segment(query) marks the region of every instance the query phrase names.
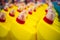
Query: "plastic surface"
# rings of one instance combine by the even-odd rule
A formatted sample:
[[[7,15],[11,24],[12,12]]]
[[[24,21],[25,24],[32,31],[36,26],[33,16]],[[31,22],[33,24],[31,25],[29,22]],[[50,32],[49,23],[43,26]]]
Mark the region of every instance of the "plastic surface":
[[[40,20],[40,21],[37,27],[38,33],[38,40],[42,39],[47,40],[60,40],[59,36],[60,38],[60,31],[58,30],[59,28],[56,29],[55,27],[58,27],[54,24],[50,25],[51,24],[47,24],[44,20]],[[42,36],[42,38],[39,37]]]
[[[60,25],[59,27],[60,22],[58,22],[58,18],[57,15],[56,15],[55,19],[52,24],[49,24],[43,20],[43,18],[40,20],[37,26],[37,31],[38,29],[37,36],[38,40],[60,40],[60,27],[59,29]]]

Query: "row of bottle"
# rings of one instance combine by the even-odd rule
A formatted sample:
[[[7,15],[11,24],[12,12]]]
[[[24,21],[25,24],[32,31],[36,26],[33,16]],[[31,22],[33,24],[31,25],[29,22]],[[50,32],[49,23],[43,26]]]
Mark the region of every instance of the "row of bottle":
[[[34,22],[36,21],[33,22],[32,20],[34,19],[32,19],[30,20],[30,19],[26,20],[27,19],[28,13],[30,16],[31,17],[32,14],[33,14],[33,12],[36,12],[37,10],[36,10],[36,5],[34,7],[30,8],[28,7],[28,11],[24,9],[24,10],[20,11],[20,6],[17,8],[17,10],[16,9],[14,9],[15,6],[13,8],[10,7],[10,8],[7,8],[8,9],[8,11],[6,11],[3,9],[3,11],[1,12],[2,13],[2,15],[0,15],[1,17],[2,18],[2,15],[4,16],[3,18],[5,18],[5,21],[0,21],[0,24],[1,26],[0,27],[1,29],[0,29],[1,31],[0,31],[0,38],[3,38],[6,37],[6,35],[8,35],[9,34],[10,36],[7,37],[12,39],[11,39],[16,40],[16,37],[18,40],[36,40],[36,28],[34,27],[35,26],[35,23]],[[27,23],[26,21],[28,21]],[[32,23],[34,23],[33,25]],[[19,9],[19,12],[18,9]],[[7,39],[10,40],[10,39]],[[6,14],[4,15],[4,14]],[[1,24],[1,23],[3,23]],[[2,30],[4,30],[2,31]],[[10,32],[8,33],[8,32]],[[12,33],[10,34],[10,33]],[[30,6],[30,5],[29,5]],[[18,15],[17,15],[18,14]],[[16,15],[17,15],[17,16]],[[15,17],[16,16],[16,17]],[[3,19],[2,19],[3,20]],[[29,20],[29,21],[28,20]],[[32,21],[32,22],[31,21]],[[3,24],[4,24],[4,25]],[[13,34],[13,35],[12,35]],[[12,37],[11,37],[12,36]]]
[[[23,15],[27,15],[26,7],[25,4],[23,8],[23,6],[19,6],[17,10],[22,16]],[[4,11],[9,12],[9,14],[10,16],[14,17],[15,15],[15,10],[13,9],[9,10],[11,11],[8,10],[8,6],[7,5],[4,7]],[[36,10],[37,6],[38,6],[40,5],[36,5],[35,6],[31,8],[28,8],[28,13],[31,14],[32,14],[32,11],[36,12]],[[10,8],[13,8],[13,4],[10,4],[9,7]],[[30,5],[34,5],[35,4],[31,3],[26,6],[29,7]],[[3,13],[1,16],[4,15]],[[24,12],[24,10],[25,10],[25,11]],[[20,13],[20,12],[21,12],[22,13]],[[19,16],[20,16],[20,15],[19,14]],[[2,20],[3,20],[3,19],[2,18]],[[24,20],[25,20],[25,19],[24,18]]]

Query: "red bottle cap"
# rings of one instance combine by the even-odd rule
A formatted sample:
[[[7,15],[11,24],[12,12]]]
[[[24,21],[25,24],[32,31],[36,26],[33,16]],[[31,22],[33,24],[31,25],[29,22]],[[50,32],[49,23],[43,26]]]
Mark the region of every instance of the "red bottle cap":
[[[36,9],[34,9],[34,12],[36,12]]]
[[[29,14],[32,15],[32,10],[31,7],[28,11]]]
[[[21,10],[19,9],[16,10],[19,12],[21,12]]]
[[[49,9],[47,14],[46,15],[43,20],[47,23],[50,24],[52,24],[54,20],[55,16],[55,12],[51,9]]]
[[[4,11],[8,11],[8,8],[4,8]]]
[[[43,20],[49,24],[52,24],[54,22],[50,20],[47,18],[45,16]]]
[[[15,15],[13,13],[9,13],[10,16],[14,17]]]
[[[13,9],[9,14],[12,18],[13,17],[15,16],[14,11]]]
[[[48,10],[45,10],[45,11],[47,15]]]
[[[19,6],[17,10],[19,12],[23,11],[23,10],[22,6]]]
[[[33,12],[29,11],[29,14],[32,15],[32,13]]]
[[[21,20],[17,18],[16,17],[16,21],[20,24],[24,24],[26,22],[22,20]]]
[[[8,11],[8,6],[5,6],[4,9],[6,11]]]
[[[0,19],[0,22],[5,22],[7,20],[5,19]]]
[[[27,13],[24,9],[16,19],[17,22],[21,24],[24,24],[25,22],[25,20],[27,16]]]
[[[0,15],[0,22],[5,22],[6,20],[5,16],[2,12]]]

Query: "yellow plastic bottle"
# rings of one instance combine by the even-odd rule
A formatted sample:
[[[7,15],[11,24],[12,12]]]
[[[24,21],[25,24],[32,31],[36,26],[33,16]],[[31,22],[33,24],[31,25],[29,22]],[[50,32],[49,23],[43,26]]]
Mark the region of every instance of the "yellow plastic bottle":
[[[18,15],[21,14],[16,11],[15,11],[15,17],[11,17],[8,12],[8,16],[9,18],[12,22],[11,22],[12,26],[11,27],[12,27],[11,31],[13,35],[16,37],[11,39],[15,39],[15,38],[19,40],[36,40],[36,38],[35,38],[36,36],[35,35],[36,35],[36,30],[34,26],[35,26],[35,24],[33,24],[33,21],[30,20],[28,17],[28,20],[26,20],[25,24],[20,24],[16,20],[17,17],[18,17]],[[21,31],[17,30],[20,29]],[[17,29],[15,29],[17,27]],[[21,29],[23,29],[22,31]],[[29,26],[29,25],[31,25]],[[15,33],[15,32],[17,32]],[[18,33],[20,33],[18,34]],[[16,9],[15,9],[16,10]],[[31,23],[32,23],[32,24]],[[24,27],[24,28],[23,28]],[[20,36],[21,35],[21,36]],[[31,37],[32,36],[32,37]]]
[[[9,31],[10,31],[11,25],[10,23],[11,21],[9,21],[9,19],[7,18],[7,15],[4,12],[2,12],[2,16],[0,15],[0,18],[2,17],[3,18],[3,20],[0,19],[0,37],[4,38],[3,37],[6,37]],[[5,14],[5,16],[4,15]],[[1,14],[1,13],[0,14]],[[3,13],[4,13],[4,14]]]
[[[17,40],[36,40],[36,28],[32,26],[34,26],[34,25],[30,23],[32,23],[30,19],[28,22],[28,18],[26,18],[25,23],[22,24],[18,22],[20,21],[16,20],[16,18],[15,18],[12,24],[11,33],[14,35]],[[18,18],[20,17],[22,16],[18,16]],[[21,17],[20,20],[22,19]]]
[[[35,26],[35,24],[33,25],[33,24],[31,24],[32,23],[31,20],[28,21],[27,19],[26,21],[25,24],[20,24],[16,21],[16,19],[18,17],[19,13],[15,11],[15,16],[14,17],[12,17],[9,15],[10,11],[6,12],[4,10],[3,12],[5,12],[7,16],[6,16],[7,18],[10,22],[9,22],[9,25],[10,23],[13,24],[11,25],[11,31],[10,32],[11,34],[10,35],[14,35],[14,37],[11,39],[16,40],[17,39],[17,40],[36,40],[36,30],[34,26]],[[31,25],[29,26],[29,25]],[[15,38],[17,38],[15,39]],[[15,9],[16,10],[16,9]],[[30,21],[30,22],[29,21]],[[7,27],[8,27],[8,26]]]
[[[58,28],[58,26],[54,24],[54,21],[56,21],[54,20],[54,16],[50,16],[51,14],[49,13],[47,14],[46,17],[44,17],[44,19],[42,19],[39,21],[39,24],[37,25],[37,30],[38,30],[38,40],[60,40],[60,28]],[[52,18],[50,19],[50,18]],[[49,14],[49,15],[48,15]],[[50,17],[49,16],[50,16]],[[47,19],[46,19],[47,18]],[[47,20],[47,21],[46,21]],[[54,20],[54,21],[53,21]],[[50,22],[49,22],[50,21]]]
[[[4,22],[0,22],[0,40],[9,40],[11,38],[10,34],[11,36],[11,32],[10,31],[12,22],[10,16],[9,18],[9,13],[12,8],[8,8],[8,11],[4,11],[4,8],[1,12],[5,14],[6,18],[6,21]],[[13,37],[12,36],[12,38],[13,38]]]

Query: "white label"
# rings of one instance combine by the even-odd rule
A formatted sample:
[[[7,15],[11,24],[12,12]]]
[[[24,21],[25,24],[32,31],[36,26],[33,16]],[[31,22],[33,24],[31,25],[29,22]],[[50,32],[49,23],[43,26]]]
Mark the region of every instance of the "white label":
[[[53,21],[55,17],[55,13],[50,9],[49,8],[47,15],[46,16],[49,20]]]
[[[26,11],[22,11],[19,16],[18,18],[21,20],[25,21],[25,20],[27,16],[27,15]]]
[[[10,13],[13,14],[15,14],[13,13],[15,12],[13,8]]]
[[[4,13],[0,13],[0,19],[4,19],[5,18],[5,14]]]

